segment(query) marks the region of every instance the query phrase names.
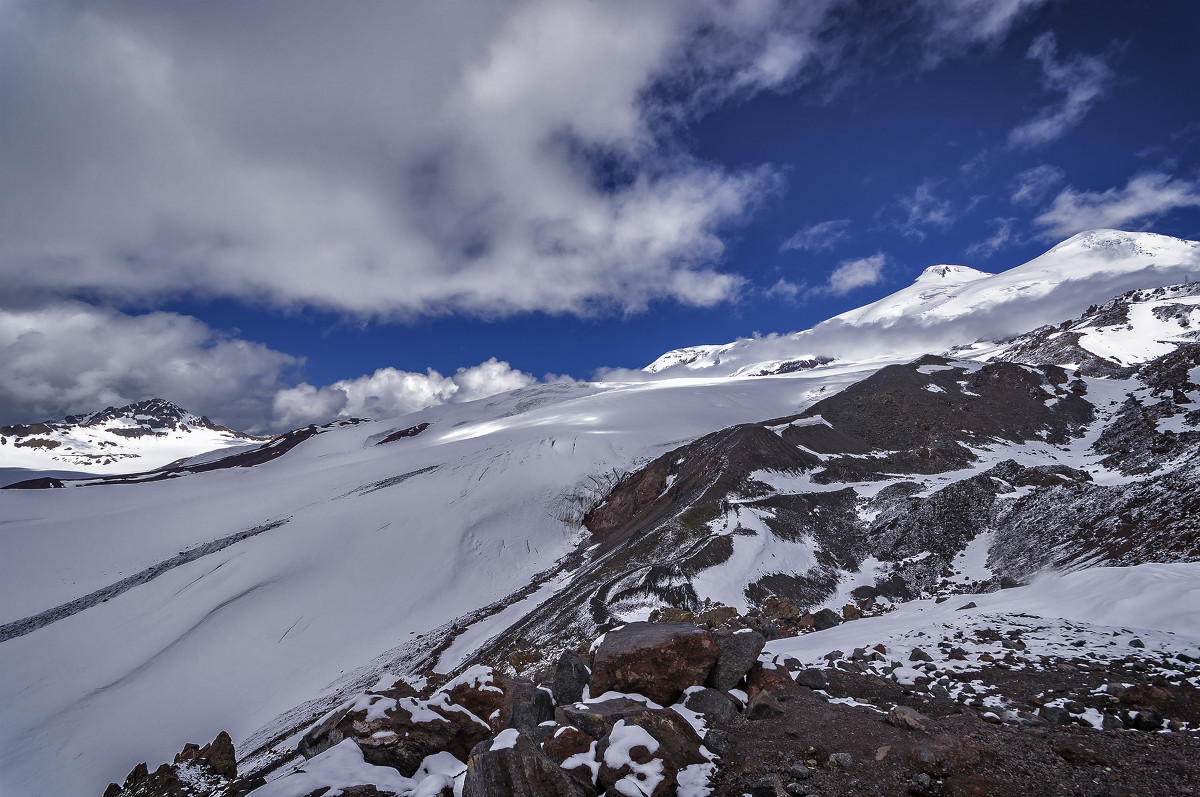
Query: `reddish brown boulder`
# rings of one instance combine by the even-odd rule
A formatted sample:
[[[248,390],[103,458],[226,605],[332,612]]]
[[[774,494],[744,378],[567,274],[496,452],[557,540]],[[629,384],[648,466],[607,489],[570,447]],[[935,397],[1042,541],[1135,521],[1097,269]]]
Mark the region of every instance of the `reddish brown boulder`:
[[[497,732],[506,727],[508,718],[504,710],[506,694],[510,690],[511,683],[510,679],[488,667],[477,666],[471,668],[439,689],[439,694],[445,694],[450,703],[463,707],[490,725],[493,731]]]
[[[753,700],[758,693],[764,691],[772,693],[783,693],[795,687],[795,682],[787,669],[769,664],[756,662],[747,675],[746,693],[748,699]]]
[[[667,705],[676,701],[688,687],[705,683],[718,657],[718,647],[708,632],[686,623],[651,623],[637,622],[607,633],[596,650],[589,691],[595,697],[611,690],[641,694],[662,705]]]
[[[598,781],[605,794],[642,794],[651,797],[669,797],[676,794],[678,769],[665,747],[645,729],[619,720],[601,744],[600,758],[601,764]]]

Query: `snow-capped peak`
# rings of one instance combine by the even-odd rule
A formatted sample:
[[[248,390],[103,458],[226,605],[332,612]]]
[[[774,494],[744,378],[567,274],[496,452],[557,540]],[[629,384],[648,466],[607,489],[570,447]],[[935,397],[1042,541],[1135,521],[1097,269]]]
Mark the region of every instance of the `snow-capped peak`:
[[[917,277],[914,284],[942,283],[947,282],[967,282],[982,278],[990,277],[994,275],[970,267],[958,265],[941,264],[928,267]]]
[[[0,468],[43,470],[74,470],[97,474],[124,473],[149,470],[212,450],[241,445],[257,444],[265,439],[237,432],[215,423],[206,417],[194,414],[165,399],[153,398],[130,404],[31,424],[18,424],[0,427]]]

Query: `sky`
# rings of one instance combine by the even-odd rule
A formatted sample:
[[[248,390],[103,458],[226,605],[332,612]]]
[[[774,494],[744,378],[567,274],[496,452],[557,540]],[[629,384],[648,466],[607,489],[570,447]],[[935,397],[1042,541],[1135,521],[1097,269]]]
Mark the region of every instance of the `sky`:
[[[609,368],[640,368],[672,348],[798,330],[896,291],[932,264],[957,263],[994,273],[1020,265],[1080,230],[1109,227],[1200,239],[1200,5],[1192,0],[920,0],[906,4],[852,0],[679,0],[675,2],[204,2],[0,0],[0,424],[37,421],[160,396],[240,430],[276,431],[340,416],[390,417],[442,402],[471,400],[544,381],[591,378]]]

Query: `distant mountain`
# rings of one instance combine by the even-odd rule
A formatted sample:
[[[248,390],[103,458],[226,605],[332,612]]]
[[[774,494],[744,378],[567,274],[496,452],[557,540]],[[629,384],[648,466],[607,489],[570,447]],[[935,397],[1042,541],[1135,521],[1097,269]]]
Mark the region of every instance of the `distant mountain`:
[[[148,774],[143,766],[109,795],[381,793],[501,793],[464,790],[464,773],[485,771],[483,754],[519,757],[554,775],[538,740],[570,739],[573,761],[592,774],[621,738],[599,720],[569,731],[549,726],[550,697],[514,675],[545,683],[560,654],[587,654],[598,634],[644,619],[720,626],[714,637],[731,650],[761,634],[769,640],[756,677],[725,691],[728,751],[710,759],[718,794],[756,792],[775,712],[816,711],[781,741],[824,794],[847,791],[834,778],[929,764],[935,776],[974,778],[977,757],[939,752],[944,741],[991,733],[986,759],[1004,763],[1047,742],[1028,730],[1087,724],[1116,770],[1139,782],[1149,764],[1112,728],[1200,728],[1200,632],[1192,605],[1200,539],[1200,325],[1199,243],[1108,230],[1076,237],[1026,265],[993,276],[958,266],[936,266],[896,294],[797,334],[680,351],[643,382],[544,384],[383,421],[352,421],[292,431],[248,452],[145,474],[39,481],[0,493],[0,792],[35,795],[96,793],[143,761],[176,763]],[[192,765],[207,756],[228,763],[232,741],[245,782],[227,788]],[[200,784],[185,792],[149,788],[160,772]],[[897,782],[891,793],[935,793],[930,778]],[[1153,687],[1156,704],[1125,704],[1125,690]],[[781,706],[752,707],[760,690],[777,690]],[[482,745],[517,716],[528,728]],[[560,719],[592,714],[559,697]],[[822,763],[841,751],[852,752],[853,769]],[[908,721],[951,729],[917,737]],[[643,728],[667,749],[664,724]],[[572,677],[586,679],[587,663],[576,659]],[[596,795],[595,774],[577,793]],[[904,699],[918,715],[892,711]]]
[[[36,470],[70,470],[96,474],[146,471],[207,452],[234,446],[257,445],[267,439],[234,431],[188,411],[167,400],[155,398],[123,406],[33,424],[19,424],[0,427],[0,468]]]
[[[787,372],[831,361],[867,361],[878,358],[939,353],[962,344],[999,341],[1081,314],[1087,307],[1127,291],[1200,281],[1200,243],[1151,233],[1097,230],[1078,234],[1031,261],[994,275],[963,266],[939,265],[927,268],[912,284],[880,300],[824,321],[809,330],[718,345],[694,346],[665,353],[643,370],[662,376],[745,376]]]

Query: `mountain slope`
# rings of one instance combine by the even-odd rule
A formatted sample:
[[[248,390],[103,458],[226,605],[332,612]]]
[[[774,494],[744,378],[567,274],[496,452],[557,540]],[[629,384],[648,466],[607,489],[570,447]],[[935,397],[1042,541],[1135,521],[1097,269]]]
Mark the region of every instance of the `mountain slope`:
[[[392,674],[416,681],[484,660],[529,673],[554,653],[619,620],[724,603],[775,627],[801,624],[803,610],[858,601],[880,608],[912,597],[991,588],[1050,568],[1195,559],[1199,360],[1188,338],[1196,297],[1185,287],[1124,297],[1129,322],[1100,311],[1057,327],[1079,345],[1065,348],[1044,328],[1005,344],[960,349],[956,358],[877,354],[863,361],[825,362],[774,377],[730,379],[722,375],[632,383],[541,385],[483,401],[432,408],[400,419],[314,429],[283,454],[247,467],[178,469],[167,477],[64,480],[65,490],[0,490],[0,671],[0,792],[31,795],[91,793],[143,760],[168,760],[186,739],[210,739],[227,728],[250,767],[292,756],[296,735],[340,701]],[[1135,350],[1150,319],[1168,348],[1114,361],[1110,354]],[[1110,366],[1082,367],[1087,355],[1105,359]],[[1007,361],[1025,351],[1036,366]],[[1107,303],[1111,296],[1095,294],[1082,305]]]
[[[120,407],[44,422],[0,427],[0,470],[70,470],[85,473],[128,473],[148,470],[217,449],[258,444],[266,439],[237,432],[214,423],[206,417],[193,414],[164,399],[152,399]]]

